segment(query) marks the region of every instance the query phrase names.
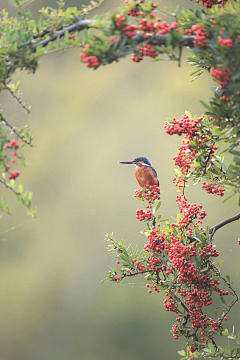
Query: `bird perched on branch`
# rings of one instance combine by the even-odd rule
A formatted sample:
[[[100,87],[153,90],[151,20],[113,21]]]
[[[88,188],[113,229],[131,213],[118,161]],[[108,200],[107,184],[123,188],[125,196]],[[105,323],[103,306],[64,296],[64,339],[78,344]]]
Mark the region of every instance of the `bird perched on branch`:
[[[135,176],[138,183],[142,188],[147,186],[146,185],[152,186],[154,185],[159,187],[159,183],[156,170],[152,167],[152,165],[150,161],[147,157],[138,157],[133,160],[127,161],[118,162],[124,164],[132,164],[136,166],[135,171]]]

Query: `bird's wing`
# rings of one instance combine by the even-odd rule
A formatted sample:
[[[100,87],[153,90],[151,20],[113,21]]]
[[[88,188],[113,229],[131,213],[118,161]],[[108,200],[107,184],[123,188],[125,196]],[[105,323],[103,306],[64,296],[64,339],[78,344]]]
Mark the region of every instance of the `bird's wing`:
[[[154,176],[154,177],[158,179],[157,173],[155,169],[152,167],[150,167]],[[159,180],[158,182],[158,187],[159,185]]]
[[[152,167],[150,167],[155,178],[157,178],[157,174],[156,170]]]

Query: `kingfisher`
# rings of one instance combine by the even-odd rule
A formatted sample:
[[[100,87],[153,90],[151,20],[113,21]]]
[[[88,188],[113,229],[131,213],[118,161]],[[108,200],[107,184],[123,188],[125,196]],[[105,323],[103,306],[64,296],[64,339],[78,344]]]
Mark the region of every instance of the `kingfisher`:
[[[146,157],[138,157],[134,159],[129,161],[122,161],[118,163],[125,164],[132,164],[136,166],[135,171],[135,177],[141,188],[146,187],[146,185],[152,186],[154,185],[159,186],[159,181],[158,179],[156,170],[152,167],[152,164],[150,160]]]

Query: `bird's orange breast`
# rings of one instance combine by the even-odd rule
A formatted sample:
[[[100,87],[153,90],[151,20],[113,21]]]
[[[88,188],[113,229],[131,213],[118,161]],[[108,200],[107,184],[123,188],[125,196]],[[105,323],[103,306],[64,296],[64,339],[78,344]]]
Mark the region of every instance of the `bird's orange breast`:
[[[147,185],[151,186],[155,185],[158,186],[158,179],[154,176],[152,171],[150,167],[144,166],[137,166],[135,169],[135,176],[138,183],[142,188],[146,186]]]

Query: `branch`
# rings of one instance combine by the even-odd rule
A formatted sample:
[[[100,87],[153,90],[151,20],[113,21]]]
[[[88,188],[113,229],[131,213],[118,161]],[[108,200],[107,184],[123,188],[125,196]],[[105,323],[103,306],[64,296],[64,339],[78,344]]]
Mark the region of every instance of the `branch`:
[[[28,141],[24,139],[24,134],[23,136],[19,134],[17,130],[9,123],[8,122],[2,115],[0,112],[0,120],[2,120],[9,128],[10,126],[11,131],[19,138],[27,145],[29,145],[31,147],[35,146],[31,144],[31,141]]]
[[[238,214],[234,216],[224,220],[218,224],[214,226],[211,228],[212,232],[211,237],[212,238],[215,232],[222,227],[232,222],[240,219],[240,213],[238,213]]]
[[[125,273],[120,277],[120,281],[121,280],[126,277],[130,277],[135,276],[140,274],[149,273],[149,270],[142,270],[144,271],[139,271],[132,273],[127,274]]]
[[[2,183],[6,188],[11,190],[14,194],[19,196],[22,194],[16,191],[9,185],[4,181],[1,179],[0,178],[0,183]]]
[[[89,25],[93,24],[97,21],[93,20],[88,20],[80,19],[80,20],[73,24],[65,28],[57,33],[52,35],[45,39],[32,46],[33,51],[36,52],[36,48],[41,45],[42,47],[46,47],[47,46],[49,42],[55,41],[57,38],[62,37],[64,36],[65,32],[69,31],[67,32],[81,31],[85,29],[89,28]]]
[[[150,42],[147,42],[153,45],[165,45],[166,41],[167,35],[149,35]],[[183,35],[179,45],[193,47],[195,35],[190,36]],[[142,33],[140,32],[136,32],[136,33],[131,39],[135,41],[140,42],[146,41],[146,39]]]
[[[49,42],[55,41],[56,39],[64,36],[65,32],[69,31],[67,32],[81,31],[85,29],[88,29],[90,25],[92,25],[97,22],[94,20],[83,19],[79,19],[77,22],[71,25],[66,27],[60,31],[39,42],[32,46],[33,51],[36,52],[36,48],[41,45],[42,47],[46,47],[47,46]],[[149,34],[149,39],[148,43],[152,44],[153,45],[164,45],[166,42],[167,35],[153,35]],[[181,46],[186,46],[193,47],[194,41],[195,36],[189,36],[183,35],[181,40],[180,43]],[[144,42],[147,40],[146,39],[142,33],[137,31],[135,35],[130,39],[139,43]]]
[[[20,105],[27,113],[28,115],[30,112],[30,111],[28,107],[26,107],[22,100],[21,101],[20,97],[16,96],[14,92],[11,89],[6,83],[4,80],[3,84],[5,85],[5,89],[9,91],[11,94],[17,101]]]

